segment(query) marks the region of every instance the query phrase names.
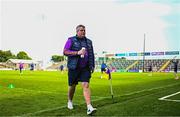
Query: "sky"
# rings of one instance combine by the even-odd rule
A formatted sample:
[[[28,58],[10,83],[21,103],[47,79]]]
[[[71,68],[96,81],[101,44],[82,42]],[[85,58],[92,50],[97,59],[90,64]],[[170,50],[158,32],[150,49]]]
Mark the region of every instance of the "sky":
[[[50,60],[52,55],[62,55],[64,46],[68,38],[76,34],[75,29],[78,24],[82,24],[86,26],[86,36],[93,41],[94,51],[100,55],[101,55],[102,51],[106,51],[109,53],[134,52],[143,52],[143,47],[144,33],[146,40],[146,51],[152,52],[153,51],[169,51],[180,50],[180,0],[90,0],[52,0],[1,0],[1,11],[0,20],[1,24],[0,35],[0,50],[11,50],[15,54],[20,51],[26,51],[34,60],[42,60],[46,63]]]

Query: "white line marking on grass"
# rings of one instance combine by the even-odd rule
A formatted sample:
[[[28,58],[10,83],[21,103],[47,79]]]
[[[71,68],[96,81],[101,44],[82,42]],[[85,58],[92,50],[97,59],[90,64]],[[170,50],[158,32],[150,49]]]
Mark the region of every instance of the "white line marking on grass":
[[[129,93],[123,95],[119,95],[116,97],[127,95],[133,95],[134,94],[143,92],[148,91],[152,91],[152,90],[164,88],[174,86],[180,84],[180,83],[175,83],[173,84],[167,85],[163,87],[162,85],[162,87],[158,87],[154,88],[141,90]]]
[[[65,106],[61,106],[59,107],[51,108],[45,109],[38,111],[34,112],[21,115],[22,116],[28,116],[37,114],[50,111],[61,109],[67,107]]]
[[[171,101],[176,102],[180,102],[180,100],[176,100],[168,99],[162,99],[165,101]]]
[[[174,83],[176,84],[167,85],[163,87],[152,88],[150,89],[146,89],[138,91],[134,91],[134,92],[122,95],[119,95],[113,97],[118,97],[131,95],[143,92],[148,91],[154,90],[157,89],[165,88],[177,85],[180,83]],[[56,110],[64,108],[66,108],[66,106],[62,106],[53,108],[49,109],[51,108],[46,109],[31,113],[28,113],[21,116],[26,116],[38,114],[44,112]],[[91,100],[93,101],[97,101],[107,98],[109,98],[109,96],[105,97],[100,97],[102,98]],[[75,104],[78,105],[84,104],[86,103],[81,103],[79,104]]]
[[[167,98],[174,96],[180,93],[180,91],[175,93],[159,98],[159,100],[169,101],[180,102],[180,100],[178,100],[166,99]]]
[[[166,98],[171,97],[180,93],[180,91],[178,92],[177,92],[173,94],[168,95],[158,99],[162,100]]]
[[[34,112],[21,115],[22,116],[27,116],[39,114],[45,112],[52,111],[64,108],[67,108],[67,106],[59,106],[61,107],[50,108],[46,108],[48,109],[41,110]],[[86,103],[80,103],[78,104],[73,104],[76,106],[81,105]],[[102,97],[101,99],[96,99],[91,101],[96,101],[101,100],[104,98]],[[106,96],[106,98],[107,98],[107,97]]]

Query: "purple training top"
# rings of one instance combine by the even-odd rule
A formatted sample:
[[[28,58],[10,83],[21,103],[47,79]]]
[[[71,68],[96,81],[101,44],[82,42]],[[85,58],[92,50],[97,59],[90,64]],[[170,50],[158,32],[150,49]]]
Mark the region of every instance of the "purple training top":
[[[64,51],[65,55],[70,56],[80,56],[78,55],[77,55],[77,51],[71,50],[72,42],[70,38],[69,38],[66,43],[64,47]],[[88,60],[88,54],[87,49],[85,50],[85,54],[84,58],[82,58],[80,57],[79,59],[77,68],[83,68],[87,66]],[[79,39],[80,43],[84,43],[85,39]]]

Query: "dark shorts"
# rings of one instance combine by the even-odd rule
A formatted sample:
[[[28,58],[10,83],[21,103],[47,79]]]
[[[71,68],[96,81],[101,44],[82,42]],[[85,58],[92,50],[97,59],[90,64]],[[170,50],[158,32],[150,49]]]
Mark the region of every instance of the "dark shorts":
[[[101,68],[101,72],[106,71],[106,69],[105,68]]]
[[[84,68],[82,69],[77,69],[73,70],[69,69],[68,72],[68,82],[69,86],[72,86],[74,84],[78,84],[78,82],[89,82],[89,81],[91,77],[91,73],[89,69],[88,68]]]

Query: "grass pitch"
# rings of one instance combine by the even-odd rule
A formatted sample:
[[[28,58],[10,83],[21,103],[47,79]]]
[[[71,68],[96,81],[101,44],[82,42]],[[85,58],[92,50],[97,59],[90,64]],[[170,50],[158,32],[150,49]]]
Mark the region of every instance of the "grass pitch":
[[[112,73],[112,80],[114,95],[114,101],[112,101],[110,93],[109,81],[104,79],[100,79],[100,73],[94,73],[91,80],[90,84],[92,97],[92,105],[99,110],[94,115],[103,116],[180,116],[180,102],[176,101],[159,100],[159,98],[169,95],[173,94],[180,91],[180,80],[175,80],[173,74],[174,73],[153,73],[153,76],[149,76],[148,73]],[[66,106],[67,102],[67,92],[68,88],[67,81],[67,73],[62,74],[58,71],[53,72],[43,71],[36,71],[32,72],[28,71],[23,71],[23,74],[20,74],[19,71],[0,71],[0,116],[86,116],[86,107],[80,83],[77,88],[74,98],[74,110],[68,110]],[[178,94],[167,98],[173,100],[180,100],[180,94]]]

